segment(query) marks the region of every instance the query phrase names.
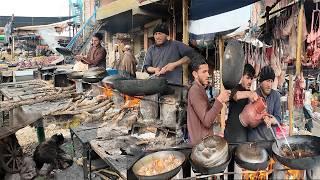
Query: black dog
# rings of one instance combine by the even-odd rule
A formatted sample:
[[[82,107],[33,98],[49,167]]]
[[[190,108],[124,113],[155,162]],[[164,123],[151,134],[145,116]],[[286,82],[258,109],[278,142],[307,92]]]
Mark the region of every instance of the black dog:
[[[62,163],[66,160],[64,157],[65,153],[60,147],[64,142],[64,138],[62,134],[54,134],[49,140],[42,143],[37,146],[33,155],[33,160],[35,161],[37,169],[41,169],[44,164],[45,163],[49,164],[54,168],[60,168]],[[68,164],[71,165],[73,161],[69,159],[70,160],[67,160]]]

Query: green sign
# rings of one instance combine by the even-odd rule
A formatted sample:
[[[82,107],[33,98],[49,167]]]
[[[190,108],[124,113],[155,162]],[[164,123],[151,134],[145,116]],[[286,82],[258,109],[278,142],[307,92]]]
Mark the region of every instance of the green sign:
[[[0,35],[0,42],[4,42],[5,40],[5,35]]]

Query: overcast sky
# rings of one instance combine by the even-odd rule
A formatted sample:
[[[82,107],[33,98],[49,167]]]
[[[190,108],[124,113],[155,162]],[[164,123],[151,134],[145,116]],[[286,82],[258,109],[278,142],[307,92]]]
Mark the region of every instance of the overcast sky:
[[[16,16],[22,16],[47,17],[64,16],[68,16],[69,14],[69,0],[0,0],[0,16],[10,16],[13,14]]]

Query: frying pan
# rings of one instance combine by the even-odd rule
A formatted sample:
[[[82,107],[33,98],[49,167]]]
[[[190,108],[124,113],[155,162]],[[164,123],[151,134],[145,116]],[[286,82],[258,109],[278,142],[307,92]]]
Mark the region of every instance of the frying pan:
[[[222,79],[224,87],[229,90],[234,88],[239,82],[242,76],[245,62],[244,53],[242,46],[238,41],[234,40],[230,40],[227,45],[224,52],[223,66],[222,75]]]
[[[165,78],[159,78],[155,79],[128,79],[124,80],[118,79],[113,82],[113,87],[122,93],[131,96],[140,96],[151,95],[164,92],[167,88],[167,82]]]
[[[293,151],[299,149],[303,151],[307,151],[312,153],[313,154],[308,157],[298,157],[286,156],[281,153],[282,152],[277,145],[276,142],[273,143],[272,148],[273,153],[275,157],[278,161],[284,165],[288,166],[289,168],[301,170],[311,169],[316,166],[320,165],[320,137],[304,135],[296,135],[294,136],[287,137],[288,142],[290,145]],[[285,144],[285,139],[280,139],[278,141],[280,148]]]
[[[180,171],[181,167],[185,160],[185,155],[182,153],[178,151],[160,151],[148,155],[142,158],[135,163],[132,168],[133,173],[136,175],[139,180],[165,180],[170,179],[173,177]],[[182,162],[178,165],[178,166],[170,171],[160,174],[151,176],[147,176],[139,174],[138,172],[140,168],[154,162],[155,159],[164,158],[168,157],[170,155],[176,156],[174,157],[178,159]]]
[[[242,144],[238,146],[237,147],[235,153],[235,160],[239,166],[248,170],[256,171],[259,170],[265,170],[267,167],[269,163],[269,157],[267,151],[263,148],[260,147],[255,144],[245,143],[247,144]]]

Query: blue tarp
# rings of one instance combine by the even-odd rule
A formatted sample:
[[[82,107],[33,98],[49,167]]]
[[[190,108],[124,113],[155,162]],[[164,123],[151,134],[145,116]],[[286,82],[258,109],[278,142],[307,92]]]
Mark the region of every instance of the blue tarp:
[[[190,15],[189,19],[192,20],[196,20],[216,15],[233,10],[249,5],[255,2],[260,1],[258,0],[191,0],[190,11]]]

